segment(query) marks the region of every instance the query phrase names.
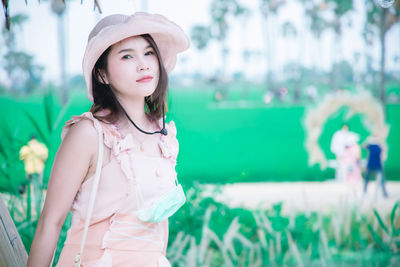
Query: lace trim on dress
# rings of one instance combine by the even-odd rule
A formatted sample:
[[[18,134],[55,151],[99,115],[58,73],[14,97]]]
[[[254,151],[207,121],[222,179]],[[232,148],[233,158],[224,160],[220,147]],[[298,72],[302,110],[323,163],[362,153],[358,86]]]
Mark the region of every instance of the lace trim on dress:
[[[81,115],[77,116],[72,116],[70,120],[66,122],[61,134],[61,138],[64,139],[64,138],[70,129],[70,126],[84,119],[92,120],[94,128],[98,131],[97,126],[94,122],[95,118],[91,112],[86,112]],[[118,132],[114,128],[111,130],[102,123],[100,121],[100,124],[103,130],[103,137],[104,143],[108,148],[112,148],[113,146],[114,140],[119,137],[119,136]],[[113,127],[115,126],[111,125],[109,126]]]
[[[118,134],[114,140],[113,149],[113,153],[116,158],[121,165],[122,170],[129,180],[134,178],[134,164],[132,161],[132,157],[130,156],[133,151],[138,150],[140,145],[138,141],[134,139],[132,135],[128,134],[123,137],[119,129],[113,124],[114,129]],[[158,145],[161,151],[163,157],[170,160],[175,166],[177,157],[179,150],[179,144],[176,138],[177,131],[175,124],[172,120],[170,123],[166,124],[166,128],[168,131],[168,136],[161,135],[159,140]]]
[[[176,127],[174,121],[170,121],[170,123],[166,124],[166,128],[168,132],[168,136],[161,135],[160,138],[159,146],[164,157],[173,161],[174,164],[176,164],[176,160],[178,155],[179,149],[179,143],[176,137],[177,133]]]
[[[140,145],[137,140],[134,139],[131,134],[127,134],[124,138],[115,124],[110,124],[100,123],[101,127],[103,128],[104,144],[111,149],[113,155],[121,166],[121,168],[127,179],[132,181],[135,175],[134,172],[134,163],[131,156],[134,150],[137,150]],[[163,157],[170,160],[175,166],[179,148],[179,144],[176,137],[177,131],[174,121],[171,121],[165,125],[168,132],[168,136],[161,135],[158,144]],[[70,120],[66,122],[61,135],[62,140],[65,137],[69,130],[71,125],[75,124],[83,119],[87,119],[92,121],[95,128],[97,127],[94,122],[95,118],[91,112],[86,112],[79,116],[72,116]]]

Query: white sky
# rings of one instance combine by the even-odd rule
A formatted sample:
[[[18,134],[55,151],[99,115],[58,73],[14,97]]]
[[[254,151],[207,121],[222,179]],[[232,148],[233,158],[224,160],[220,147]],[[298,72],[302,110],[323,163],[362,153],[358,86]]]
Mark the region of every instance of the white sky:
[[[364,0],[355,0],[356,10],[354,14],[351,29],[345,28],[342,41],[332,46],[334,35],[330,32],[326,32],[320,41],[310,38],[310,33],[305,30],[306,19],[302,14],[303,10],[297,0],[287,0],[288,4],[279,12],[279,17],[269,25],[272,40],[271,47],[267,48],[264,41],[258,0],[241,1],[252,11],[253,15],[247,23],[239,20],[230,22],[231,30],[229,37],[230,54],[228,61],[228,73],[243,71],[248,76],[262,76],[268,67],[280,71],[288,61],[299,60],[308,66],[314,65],[328,70],[332,61],[332,49],[338,52],[339,57],[354,63],[354,53],[358,51],[362,55],[367,51],[361,34],[365,18],[363,10],[364,6]],[[23,0],[10,1],[10,14],[24,13],[30,17],[19,36],[18,44],[19,48],[35,56],[35,63],[45,66],[44,79],[56,81],[60,79],[57,22],[56,16],[51,12],[49,1],[43,1],[39,4],[37,0],[28,0],[28,7]],[[100,18],[110,14],[117,13],[129,14],[142,10],[143,1],[123,0],[99,0],[103,13],[93,12],[93,0],[84,0],[82,6],[80,0],[68,1],[66,18],[67,62],[67,71],[69,76],[81,73],[81,62],[89,32],[94,25]],[[179,0],[147,0],[147,11],[162,14],[182,27],[189,36],[191,27],[196,24],[207,24],[210,20],[208,12],[210,0],[185,1]],[[200,72],[211,75],[217,71],[221,65],[220,55],[220,47],[213,41],[206,51],[198,52],[192,44],[191,49],[181,55],[174,73],[187,73]],[[398,25],[388,33],[387,46],[387,69],[400,71],[400,63],[394,61],[395,56],[400,56],[400,28]],[[281,36],[281,26],[286,20],[294,23],[299,33],[297,38],[286,39]],[[247,63],[243,61],[242,54],[243,49],[258,50],[260,54],[252,56]],[[269,66],[262,54],[267,49],[272,49],[273,52]],[[376,65],[379,59],[379,46],[377,42],[370,52],[375,56]],[[4,17],[0,15],[0,23],[4,25]],[[356,65],[363,66],[363,61]],[[4,41],[0,40],[2,46]]]

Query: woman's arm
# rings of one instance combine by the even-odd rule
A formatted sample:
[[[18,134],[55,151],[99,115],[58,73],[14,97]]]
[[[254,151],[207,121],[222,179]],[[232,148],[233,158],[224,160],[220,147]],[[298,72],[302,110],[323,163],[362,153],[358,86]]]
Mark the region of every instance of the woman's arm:
[[[48,267],[52,259],[54,251],[56,247],[60,231],[74,199],[85,177],[89,177],[94,171],[92,166],[96,166],[98,139],[97,133],[91,121],[87,120],[83,120],[71,126],[68,133],[63,140],[56,155],[53,165],[48,185],[46,198],[42,212],[39,219],[38,224],[29,255],[27,267]]]

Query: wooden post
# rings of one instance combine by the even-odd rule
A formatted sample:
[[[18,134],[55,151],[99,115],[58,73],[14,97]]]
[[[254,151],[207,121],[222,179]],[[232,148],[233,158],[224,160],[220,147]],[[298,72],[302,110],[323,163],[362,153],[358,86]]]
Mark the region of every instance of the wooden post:
[[[28,256],[24,246],[18,232],[12,219],[7,208],[4,203],[2,198],[0,194],[0,266],[15,267],[22,267],[26,266]]]

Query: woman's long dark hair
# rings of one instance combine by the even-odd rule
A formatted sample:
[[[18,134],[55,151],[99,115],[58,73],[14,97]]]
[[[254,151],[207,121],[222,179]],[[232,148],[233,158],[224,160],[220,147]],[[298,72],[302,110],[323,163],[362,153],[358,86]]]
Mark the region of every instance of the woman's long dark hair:
[[[98,120],[108,123],[115,123],[123,112],[123,108],[117,99],[114,93],[109,85],[102,82],[100,76],[101,78],[100,70],[107,71],[107,64],[108,66],[107,57],[111,50],[111,46],[104,51],[97,61],[92,71],[92,83],[94,104],[91,106],[90,110]],[[159,79],[155,90],[152,95],[145,97],[145,110],[149,117],[154,121],[158,121],[163,115],[162,111],[163,105],[166,113],[167,109],[166,101],[168,82],[168,75],[165,69],[158,47],[152,37],[149,34],[139,35],[146,40],[154,50],[159,63]],[[111,111],[107,114],[102,114],[98,112],[104,109]]]

